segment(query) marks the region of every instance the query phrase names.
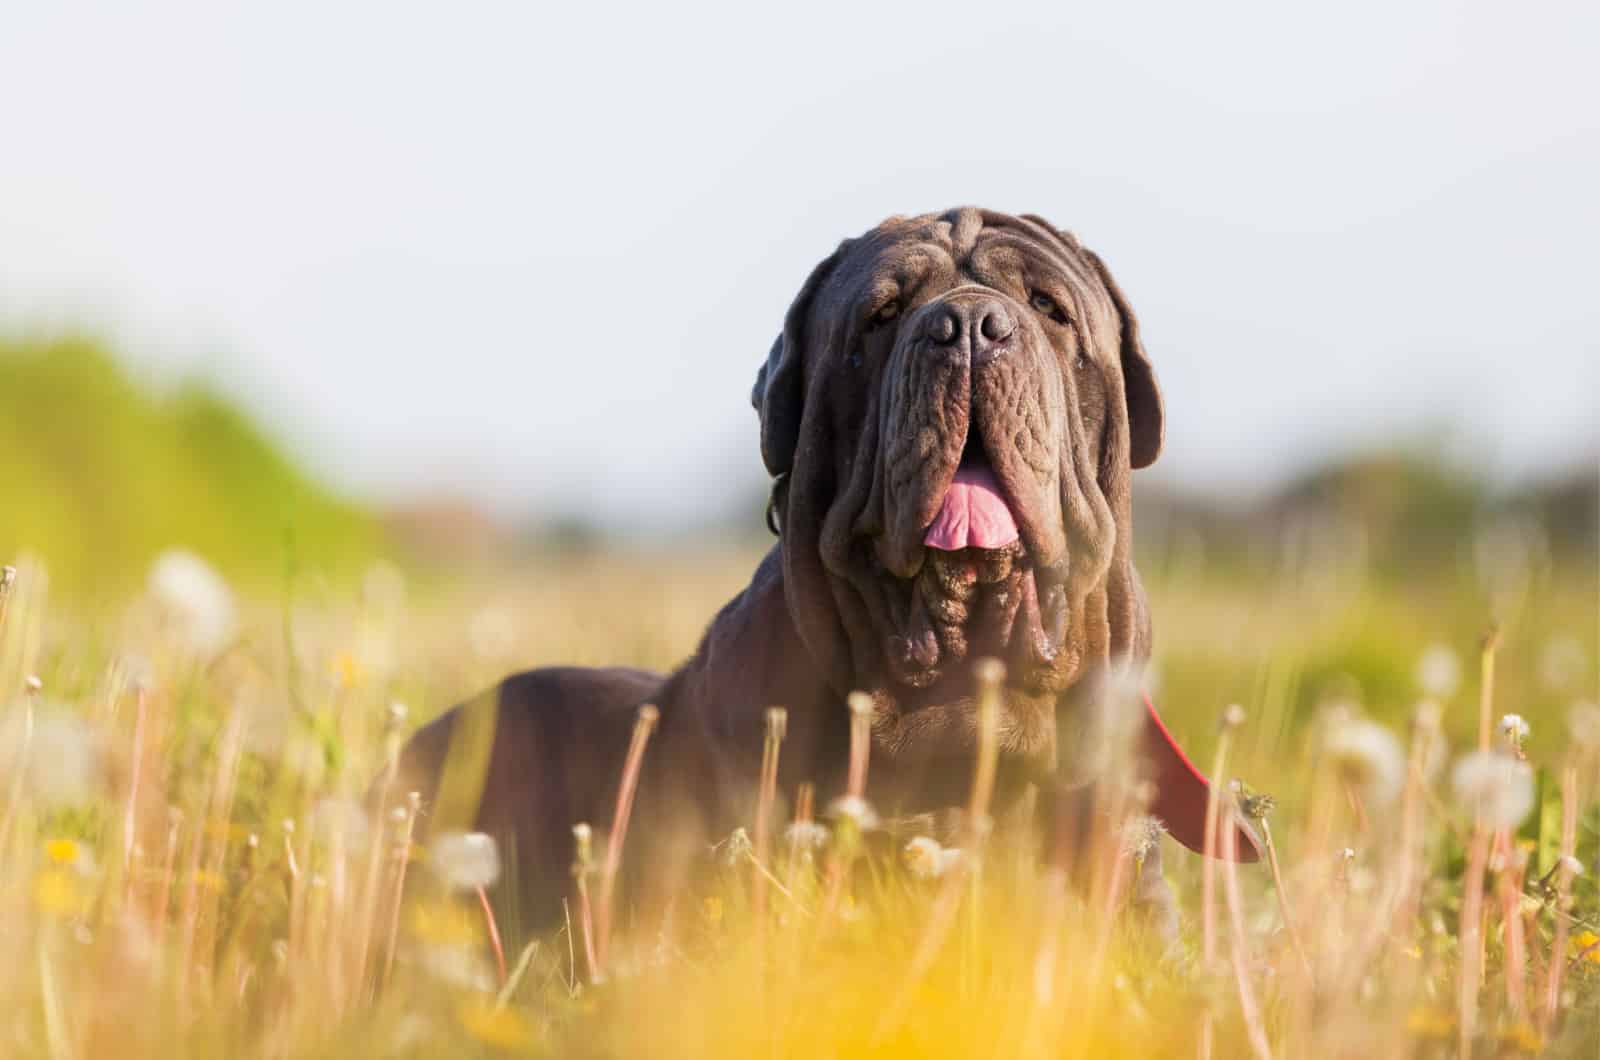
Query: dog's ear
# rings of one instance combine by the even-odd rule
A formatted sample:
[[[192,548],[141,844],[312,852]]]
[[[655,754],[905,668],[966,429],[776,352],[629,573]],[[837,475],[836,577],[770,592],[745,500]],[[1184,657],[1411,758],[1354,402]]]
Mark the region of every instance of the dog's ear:
[[[1131,466],[1136,469],[1147,467],[1156,460],[1162,448],[1164,435],[1164,414],[1161,393],[1151,364],[1142,345],[1137,318],[1123,293],[1100,257],[1085,248],[1083,252],[1093,265],[1116,308],[1120,321],[1120,357],[1129,421],[1130,453]]]
[[[848,240],[814,268],[786,313],[783,329],[757,373],[750,400],[760,417],[760,440],[762,457],[769,474],[775,477],[792,471],[802,418],[805,392],[804,359],[805,328],[813,298],[849,245]]]

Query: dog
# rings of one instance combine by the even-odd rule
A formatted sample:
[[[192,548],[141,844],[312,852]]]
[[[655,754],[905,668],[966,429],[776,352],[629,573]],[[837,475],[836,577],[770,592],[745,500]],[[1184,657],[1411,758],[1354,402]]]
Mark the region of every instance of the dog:
[[[544,668],[518,674],[417,731],[401,755],[395,790],[417,790],[434,809],[430,827],[475,828],[499,837],[517,866],[519,887],[536,920],[556,912],[570,885],[575,821],[609,822],[638,707],[656,706],[660,727],[645,757],[627,860],[666,881],[680,880],[704,845],[752,819],[768,707],[787,708],[778,784],[785,796],[807,781],[825,794],[843,790],[851,735],[846,697],[857,690],[871,697],[869,800],[885,814],[920,814],[963,803],[979,739],[973,661],[989,656],[1004,661],[998,805],[1034,784],[1065,786],[1071,763],[1091,756],[1104,728],[1089,723],[1116,673],[1136,672],[1151,653],[1151,621],[1131,550],[1130,475],[1155,461],[1163,445],[1163,401],[1132,310],[1101,258],[1040,217],[965,208],[889,220],[840,245],[809,273],[758,373],[750,400],[759,414],[761,456],[774,483],[767,520],[779,537],[744,589],[715,616],[693,656],[669,676],[633,669]],[[1208,787],[1153,713],[1134,701],[1133,742],[1155,787],[1148,809],[1181,844],[1203,851]],[[1177,915],[1160,873],[1158,846],[1137,896],[1171,932]],[[1255,860],[1256,839],[1237,817],[1239,859]]]

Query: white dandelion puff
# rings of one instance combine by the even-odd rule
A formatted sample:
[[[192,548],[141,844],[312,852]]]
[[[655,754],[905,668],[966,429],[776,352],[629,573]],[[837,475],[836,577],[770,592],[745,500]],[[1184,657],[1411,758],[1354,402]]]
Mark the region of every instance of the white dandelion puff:
[[[1539,672],[1541,682],[1547,690],[1558,693],[1569,693],[1579,688],[1587,670],[1587,659],[1583,645],[1577,638],[1570,635],[1563,635],[1553,639],[1546,644],[1540,653]]]
[[[1600,746],[1600,705],[1587,701],[1574,704],[1568,712],[1568,728],[1574,742],[1584,748],[1593,749]]]
[[[101,793],[104,780],[101,743],[96,733],[78,718],[66,713],[52,711],[40,714],[34,721],[31,734],[25,738],[22,733],[8,733],[9,741],[26,759],[14,764],[21,767],[24,792],[43,806],[72,806],[88,802]]]
[[[860,831],[867,831],[877,827],[878,817],[872,806],[860,796],[846,795],[833,800],[827,808],[827,816],[841,822],[848,822]]]
[[[1419,658],[1416,673],[1417,682],[1426,695],[1439,699],[1447,699],[1455,693],[1460,686],[1462,669],[1459,657],[1455,651],[1445,644],[1439,643],[1428,647]]]
[[[1340,776],[1372,804],[1380,807],[1390,803],[1398,796],[1405,778],[1406,758],[1399,742],[1385,727],[1369,720],[1353,720],[1334,726],[1324,747],[1330,763]]]
[[[815,821],[794,821],[785,830],[785,839],[790,845],[802,851],[820,850],[828,842],[829,833],[826,827]]]
[[[1501,736],[1511,748],[1520,752],[1531,732],[1530,724],[1520,715],[1515,713],[1508,713],[1501,718],[1498,724],[1498,730]]]
[[[902,857],[906,865],[915,876],[925,879],[936,879],[942,877],[960,861],[963,852],[958,848],[947,848],[931,837],[917,836],[908,841],[902,849]]]
[[[1490,828],[1504,830],[1515,829],[1533,808],[1534,798],[1533,771],[1527,763],[1502,753],[1477,751],[1466,755],[1457,761],[1452,773],[1452,786],[1458,803],[1463,811],[1481,820]]]
[[[460,890],[471,891],[489,887],[500,877],[501,863],[497,845],[491,836],[480,832],[448,832],[437,836],[431,845],[429,861],[434,872],[446,886]]]
[[[1165,828],[1160,819],[1149,815],[1138,815],[1129,819],[1123,826],[1121,837],[1123,851],[1137,863],[1143,864],[1150,854],[1157,849],[1161,837],[1165,832]],[[1246,799],[1265,799],[1270,801],[1270,796],[1260,796],[1250,795]]]
[[[151,567],[148,584],[151,597],[177,629],[190,648],[202,655],[214,654],[227,645],[236,631],[236,611],[233,595],[223,578],[199,556],[186,550],[172,549],[161,554]]]

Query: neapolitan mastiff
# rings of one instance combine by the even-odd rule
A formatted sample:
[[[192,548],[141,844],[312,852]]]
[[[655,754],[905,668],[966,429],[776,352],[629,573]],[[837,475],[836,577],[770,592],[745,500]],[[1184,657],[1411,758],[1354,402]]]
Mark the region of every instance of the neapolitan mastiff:
[[[999,798],[1005,801],[1031,782],[1050,784],[1046,763],[1080,756],[1099,729],[1081,723],[1115,669],[1140,666],[1151,652],[1150,616],[1131,554],[1130,473],[1155,461],[1163,442],[1163,403],[1131,309],[1099,257],[1042,219],[969,208],[890,220],[843,244],[812,271],[789,310],[753,389],[763,459],[775,482],[769,520],[781,535],[743,590],[714,617],[695,655],[669,676],[629,669],[544,668],[519,674],[420,730],[405,750],[399,791],[417,787],[430,802],[452,741],[478,731],[487,768],[467,769],[469,792],[445,796],[459,820],[510,841],[523,894],[548,915],[568,889],[574,821],[608,822],[637,707],[657,704],[661,726],[647,756],[627,851],[630,864],[675,880],[698,850],[751,818],[767,706],[788,708],[779,790],[811,780],[825,797],[842,789],[848,754],[847,693],[864,689],[872,698],[869,800],[885,814],[923,813],[963,802],[977,739],[973,660],[990,655],[1005,662]],[[1135,704],[1139,746],[1156,787],[1151,810],[1185,846],[1202,849],[1207,784],[1172,743],[1153,712]],[[1137,896],[1171,931],[1174,916],[1157,861]],[[1255,859],[1254,839],[1240,826],[1240,856]]]

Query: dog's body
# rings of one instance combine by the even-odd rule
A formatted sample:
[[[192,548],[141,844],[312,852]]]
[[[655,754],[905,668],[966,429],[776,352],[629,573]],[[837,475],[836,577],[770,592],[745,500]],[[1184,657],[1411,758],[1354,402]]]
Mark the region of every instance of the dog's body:
[[[1132,560],[1128,473],[1153,461],[1162,443],[1161,401],[1131,311],[1097,257],[1039,219],[967,209],[886,222],[832,254],[808,279],[759,375],[752,399],[761,415],[763,457],[775,478],[773,515],[781,536],[746,588],[714,618],[694,657],[668,677],[632,670],[543,669],[519,675],[421,730],[406,748],[398,790],[418,789],[441,809],[433,827],[480,827],[513,846],[523,892],[551,913],[568,887],[573,823],[609,821],[637,707],[652,702],[661,714],[640,783],[628,861],[673,882],[706,843],[751,820],[768,706],[788,709],[779,792],[809,781],[825,796],[842,790],[849,749],[848,692],[861,689],[873,698],[869,799],[886,815],[922,813],[962,802],[975,750],[973,659],[995,655],[1008,665],[1001,725],[1001,800],[1086,755],[1103,735],[1083,722],[1107,699],[1108,675],[1141,667],[1150,650],[1149,614]],[[1205,785],[1151,717],[1137,732],[1158,784],[1153,809],[1193,849],[1202,847]],[[1164,887],[1144,894],[1172,918]],[[438,783],[448,755],[458,779]]]

